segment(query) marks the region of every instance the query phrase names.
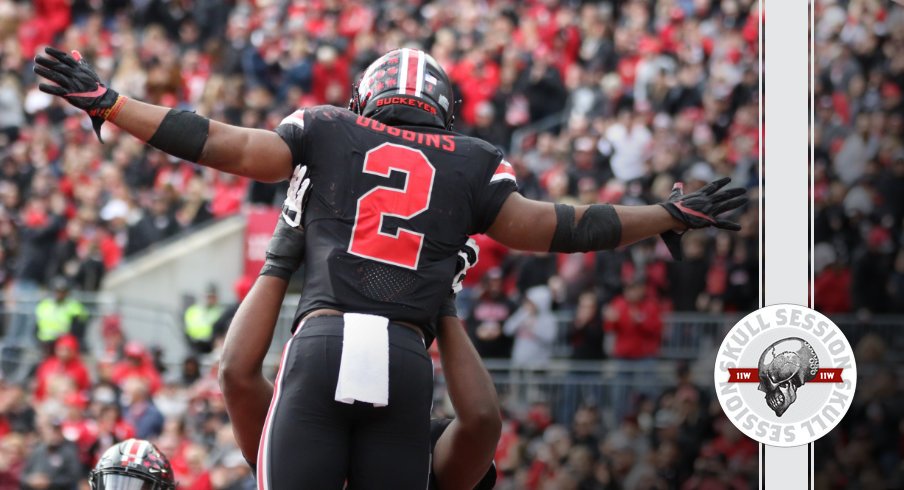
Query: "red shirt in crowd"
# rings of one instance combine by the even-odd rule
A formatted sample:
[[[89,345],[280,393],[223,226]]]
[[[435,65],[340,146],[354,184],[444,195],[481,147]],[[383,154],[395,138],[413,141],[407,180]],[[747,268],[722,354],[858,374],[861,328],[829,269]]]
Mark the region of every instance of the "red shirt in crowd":
[[[125,346],[125,359],[116,363],[113,368],[112,377],[112,381],[121,387],[127,378],[133,377],[137,377],[147,381],[149,390],[152,395],[156,393],[162,385],[162,381],[160,375],[142,346],[134,342],[131,342]]]
[[[832,267],[827,267],[816,276],[814,282],[814,290],[816,301],[816,308],[823,313],[840,313],[849,312],[851,308],[850,287],[851,289],[851,272],[849,268],[844,267],[840,268]]]
[[[57,377],[65,377],[71,379],[78,391],[87,391],[91,385],[90,375],[84,364],[78,356],[78,341],[72,335],[64,335],[57,340],[54,354],[43,361],[37,369],[36,374],[37,385],[34,395],[35,399],[40,402],[46,397],[49,384]]]
[[[624,296],[618,296],[610,303],[610,308],[618,316],[606,320],[604,327],[606,331],[615,333],[614,357],[629,359],[634,359],[652,356],[658,353],[660,345],[663,325],[658,301],[648,296],[634,303],[630,303]]]

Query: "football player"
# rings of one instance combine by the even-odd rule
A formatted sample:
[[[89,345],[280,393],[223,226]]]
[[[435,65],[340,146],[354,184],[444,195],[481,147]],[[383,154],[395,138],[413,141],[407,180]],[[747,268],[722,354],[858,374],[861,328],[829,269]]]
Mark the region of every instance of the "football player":
[[[432,369],[425,347],[436,334],[432,320],[443,302],[460,250],[470,235],[484,233],[505,245],[519,250],[569,253],[613,249],[660,233],[713,226],[738,231],[739,225],[718,216],[745,204],[744,189],[724,189],[730,180],[722,178],[687,196],[677,193],[659,205],[623,206],[604,204],[574,206],[529,200],[517,193],[514,172],[498,150],[487,142],[452,132],[454,96],[446,73],[425,51],[404,48],[391,51],[370,64],[356,84],[348,110],[325,106],[301,109],[286,117],[274,131],[236,127],[214,121],[200,115],[132,100],[105,86],[80,55],[49,48],[35,59],[35,72],[54,84],[41,83],[38,88],[88,112],[97,134],[106,120],[168,154],[226,172],[270,182],[289,178],[295,166],[307,165],[314,187],[304,217],[306,251],[305,286],[296,315],[296,336],[287,344],[263,440],[259,476],[261,488],[284,487],[295,481],[312,481],[312,488],[338,488],[342,481],[395,489],[423,488],[430,464],[424,448],[429,441]]]
[[[105,451],[94,468],[89,475],[89,483],[91,490],[173,490],[177,487],[171,465],[166,456],[162,453],[149,441],[136,439],[129,439],[112,446]]]
[[[496,479],[495,467],[492,462],[500,431],[501,420],[495,387],[455,312],[453,296],[448,296],[439,316],[437,337],[450,397],[457,416],[453,419],[432,419],[430,425],[432,458],[431,465],[430,489],[492,489]],[[236,439],[249,464],[256,468],[261,436],[274,386],[263,376],[263,362],[272,340],[273,332],[288,284],[284,277],[264,274],[259,277],[238,309],[228,331],[220,362],[219,377]],[[293,272],[302,262],[304,255],[304,232],[296,218],[303,212],[304,198],[310,188],[308,179],[304,179],[305,167],[298,167],[292,177],[283,212],[267,250],[268,262],[285,264]],[[466,271],[477,262],[478,248],[470,239],[460,255],[452,290],[459,290]]]

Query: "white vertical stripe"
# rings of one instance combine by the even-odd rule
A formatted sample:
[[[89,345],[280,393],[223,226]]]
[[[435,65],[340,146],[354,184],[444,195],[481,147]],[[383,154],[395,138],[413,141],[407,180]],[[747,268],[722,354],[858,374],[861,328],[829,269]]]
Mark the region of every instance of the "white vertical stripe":
[[[404,94],[407,84],[407,76],[409,56],[409,49],[404,47],[401,51],[401,56],[399,68],[398,89],[398,94]]]
[[[423,86],[425,65],[426,53],[420,52],[418,58],[418,63],[416,75],[416,79],[415,96],[421,96]]]
[[[270,433],[272,429],[275,409],[279,402],[283,386],[286,370],[286,360],[290,350],[294,338],[294,334],[286,343],[279,365],[279,372],[277,380],[274,387],[274,395],[269,408],[260,443],[262,449],[261,456],[257,462],[258,470],[258,488],[265,490],[270,490],[270,485],[269,481],[270,473],[269,469],[270,459]],[[299,327],[296,332],[301,329]]]
[[[135,439],[129,439],[126,443],[121,449],[121,462],[124,466],[128,462],[130,455],[131,451],[131,447],[135,444]]]
[[[761,191],[764,197],[764,254],[766,258],[763,289],[765,305],[784,303],[807,305],[809,298],[809,216],[808,135],[809,1],[764,0],[763,10],[769,12],[769,19],[764,26],[764,65],[765,139],[764,170],[767,181]],[[763,486],[766,490],[807,488],[809,475],[808,445],[789,448],[765,447],[764,463],[765,471]]]

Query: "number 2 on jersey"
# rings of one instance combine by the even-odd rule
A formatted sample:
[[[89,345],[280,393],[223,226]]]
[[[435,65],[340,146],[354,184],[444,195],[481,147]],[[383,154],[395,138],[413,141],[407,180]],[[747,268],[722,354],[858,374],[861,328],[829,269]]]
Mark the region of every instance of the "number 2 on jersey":
[[[384,143],[366,154],[363,166],[363,172],[388,178],[393,170],[405,173],[405,185],[400,189],[380,185],[370,190],[358,199],[354,225],[348,252],[358,256],[410,269],[417,269],[424,238],[423,234],[408,230],[400,226],[394,234],[382,232],[384,216],[389,216],[409,220],[428,209],[436,170],[422,152],[411,148],[390,143]]]

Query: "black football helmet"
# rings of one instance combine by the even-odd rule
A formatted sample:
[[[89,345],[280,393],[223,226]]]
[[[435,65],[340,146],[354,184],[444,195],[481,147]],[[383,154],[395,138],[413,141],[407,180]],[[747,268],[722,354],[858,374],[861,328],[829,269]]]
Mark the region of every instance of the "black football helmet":
[[[145,440],[129,439],[113,446],[106,450],[89,476],[89,483],[92,490],[172,490],[176,488],[172,467],[166,457],[151,443]]]
[[[422,50],[403,48],[388,52],[372,63],[364,72],[360,79],[354,86],[348,108],[357,114],[381,120],[394,119],[414,125],[436,125],[449,130],[453,122],[453,94],[451,81],[437,61],[431,56]]]

